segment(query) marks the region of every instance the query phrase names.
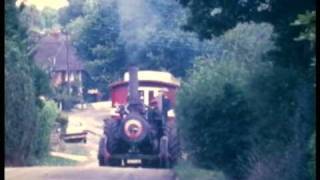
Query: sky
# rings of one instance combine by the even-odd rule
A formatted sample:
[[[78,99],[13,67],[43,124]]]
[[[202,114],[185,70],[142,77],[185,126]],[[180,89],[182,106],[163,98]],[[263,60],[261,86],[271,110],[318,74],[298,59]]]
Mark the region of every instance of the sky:
[[[49,7],[54,9],[58,9],[61,8],[65,6],[68,6],[68,1],[66,0],[17,0],[16,4],[18,5],[22,2],[23,2],[27,5],[35,5],[37,9],[41,11],[42,10],[44,9],[42,8]]]

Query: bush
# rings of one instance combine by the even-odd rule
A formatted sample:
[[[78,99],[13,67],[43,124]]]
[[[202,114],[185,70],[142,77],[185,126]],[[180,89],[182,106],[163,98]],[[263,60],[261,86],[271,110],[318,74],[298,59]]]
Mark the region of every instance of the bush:
[[[276,180],[293,180],[308,179],[308,173],[307,168],[305,165],[307,160],[305,154],[305,148],[297,146],[299,144],[295,142],[291,142],[286,146],[285,150],[275,150],[271,153],[267,153],[263,152],[259,149],[253,149],[251,152],[249,157],[250,159],[249,163],[244,164],[249,171],[248,175],[247,180],[265,180],[269,179]]]
[[[32,141],[34,138],[34,130],[37,119],[37,112],[35,100],[34,89],[32,85],[32,81],[31,77],[22,70],[15,71],[10,69],[6,66],[5,85],[5,150],[5,154],[6,164],[15,165],[22,165],[26,163],[29,159],[31,155]],[[6,64],[7,66],[7,58],[6,60]]]
[[[67,111],[71,110],[74,106],[76,104],[80,102],[81,102],[81,96],[78,95],[76,90],[79,86],[78,82],[74,83],[71,83],[71,86],[69,86],[73,89],[71,94],[69,94],[68,90],[69,88],[67,84],[68,83],[65,83],[58,87],[54,88],[54,99],[58,102],[62,104],[62,109],[66,111]]]
[[[257,122],[254,128],[254,132],[252,135],[254,142],[249,158],[251,159],[249,163],[245,165],[249,172],[248,179],[262,180],[267,179],[279,179],[283,180],[288,179],[292,180],[297,179],[308,179],[307,165],[308,159],[308,142],[313,131],[314,113],[314,106],[312,103],[314,96],[309,82],[305,82],[298,73],[289,68],[273,67],[271,72],[265,74],[260,73],[250,79],[250,87],[247,94],[250,104],[250,108],[254,113]]]
[[[66,133],[66,129],[68,124],[68,115],[64,113],[61,112],[58,116],[56,120],[58,122],[61,129],[61,135],[65,134]]]
[[[308,143],[313,130],[314,106],[311,102],[314,96],[309,84],[302,83],[303,79],[290,69],[272,67],[265,63],[245,64],[235,60],[223,61],[214,61],[201,61],[194,67],[188,80],[183,83],[177,98],[177,121],[183,136],[186,148],[196,164],[202,167],[213,169],[217,168],[222,170],[232,179],[242,179],[246,178],[258,180],[269,179],[306,179],[308,175],[307,165],[308,159]]]
[[[15,1],[5,1],[5,10],[7,15],[5,17],[6,24],[5,31],[5,86],[5,165],[27,165],[31,164],[33,159],[43,155],[47,145],[47,131],[50,126],[50,122],[55,114],[48,110],[46,104],[44,106],[38,98],[39,96],[47,93],[50,89],[48,78],[34,63],[31,57],[30,49],[33,49],[32,45],[28,43],[27,30],[19,20],[20,14],[19,10],[15,4]]]
[[[310,143],[309,150],[310,157],[308,165],[309,165],[309,170],[310,176],[311,178],[309,179],[315,180],[316,178],[316,168],[315,164],[316,156],[316,152],[315,141],[316,135],[315,132],[312,136]]]
[[[189,79],[183,84],[181,89],[177,96],[177,121],[182,134],[185,139],[187,152],[189,152],[195,163],[201,167],[213,169],[218,168],[224,171],[226,175],[236,179],[242,179],[245,173],[240,167],[240,163],[244,162],[250,149],[252,142],[252,138],[250,132],[255,122],[247,102],[244,92],[249,74],[244,65],[234,61],[218,61],[214,62],[200,61],[194,68]]]
[[[49,101],[43,101],[43,106],[41,110],[39,112],[39,118],[38,122],[36,126],[36,130],[33,132],[36,134],[34,139],[33,142],[33,148],[36,155],[36,157],[34,158],[40,159],[47,156],[50,148],[50,135],[55,121],[58,115],[59,110],[55,102],[51,100],[47,100]]]
[[[70,111],[74,106],[80,102],[80,98],[75,96],[67,96],[62,99],[62,104],[63,110],[68,111]]]

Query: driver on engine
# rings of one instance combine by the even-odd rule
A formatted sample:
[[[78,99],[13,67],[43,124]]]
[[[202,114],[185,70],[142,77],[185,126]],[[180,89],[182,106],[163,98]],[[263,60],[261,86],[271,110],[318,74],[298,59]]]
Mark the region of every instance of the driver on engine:
[[[162,115],[159,109],[158,103],[156,99],[153,99],[150,104],[149,110],[148,113],[148,117],[147,119],[151,122],[148,122],[154,126],[152,127],[156,127],[155,132],[157,138],[160,139],[163,134],[162,123]]]

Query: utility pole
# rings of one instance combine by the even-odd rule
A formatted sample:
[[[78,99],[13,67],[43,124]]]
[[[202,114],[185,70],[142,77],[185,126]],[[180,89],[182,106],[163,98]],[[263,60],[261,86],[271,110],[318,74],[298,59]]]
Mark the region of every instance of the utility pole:
[[[69,60],[69,45],[68,41],[69,43],[68,37],[68,33],[69,32],[65,31],[66,35],[66,55],[67,71],[67,81],[68,95],[71,95],[70,80]]]

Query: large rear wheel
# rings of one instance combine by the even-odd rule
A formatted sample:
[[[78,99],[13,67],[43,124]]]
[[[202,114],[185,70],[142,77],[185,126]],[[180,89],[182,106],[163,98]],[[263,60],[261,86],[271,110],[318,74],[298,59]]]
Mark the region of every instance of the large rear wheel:
[[[107,121],[105,129],[106,131],[107,140],[106,145],[107,150],[111,155],[111,159],[108,159],[106,164],[110,166],[121,166],[121,160],[119,159],[112,159],[112,154],[117,152],[118,146],[119,145],[118,141],[119,137],[118,133],[118,123],[116,120],[112,119],[111,119]]]
[[[104,156],[104,148],[106,148],[105,142],[105,138],[104,137],[100,139],[99,143],[98,154],[98,158],[99,166],[104,166],[108,165],[106,163],[106,158]]]
[[[118,147],[117,138],[117,123],[115,120],[111,119],[110,119],[105,122],[104,131],[104,133],[105,137],[101,138],[99,143],[98,158],[99,166],[121,166],[121,160],[112,159],[112,153],[115,153]],[[111,154],[111,158],[109,157],[110,158],[105,157],[106,155],[106,151]]]
[[[176,124],[172,124],[172,125],[167,127],[168,143],[169,161],[169,166],[171,167],[175,165],[176,165],[177,161],[181,158],[181,148],[180,141],[177,129],[175,125]]]

